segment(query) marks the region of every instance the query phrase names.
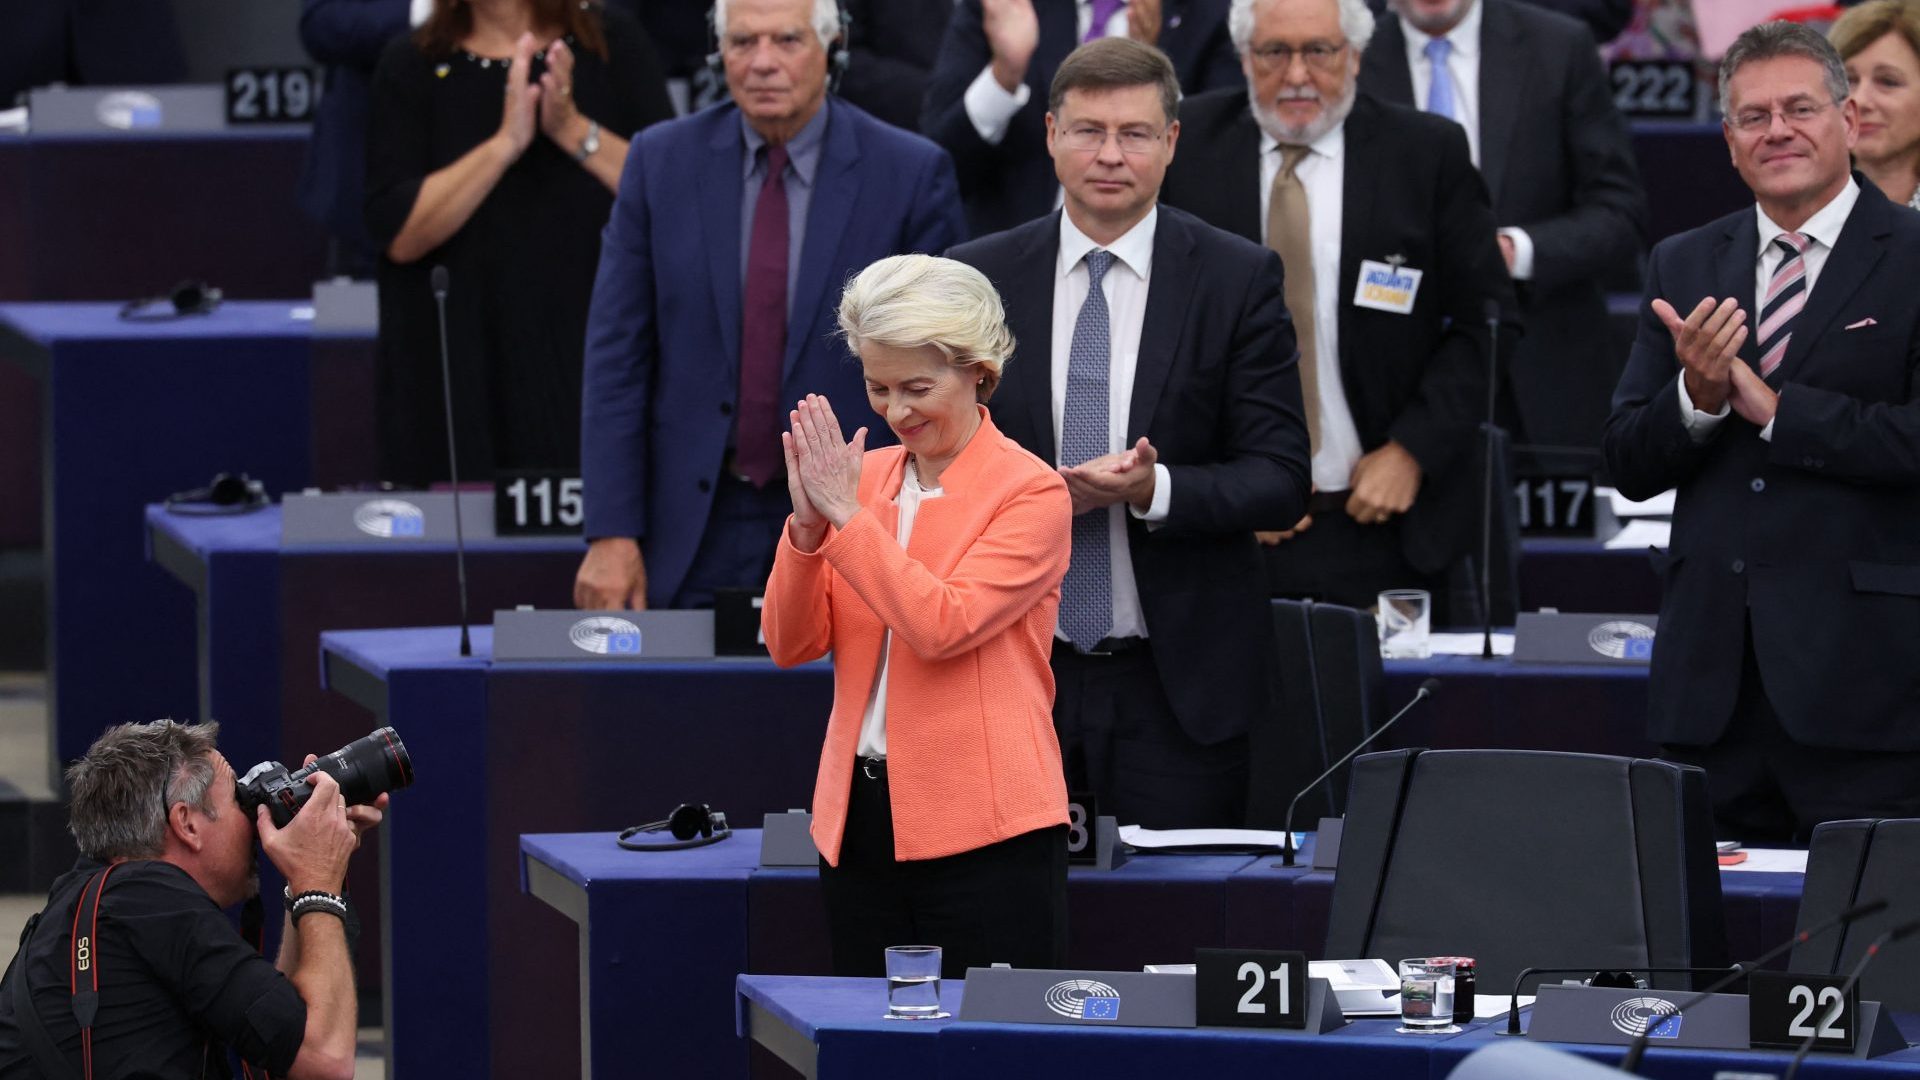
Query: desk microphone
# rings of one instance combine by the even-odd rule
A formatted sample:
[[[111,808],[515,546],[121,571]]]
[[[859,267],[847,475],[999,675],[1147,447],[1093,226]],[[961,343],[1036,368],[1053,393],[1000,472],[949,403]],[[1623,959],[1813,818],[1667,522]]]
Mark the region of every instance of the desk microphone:
[[[1646,1049],[1653,1030],[1671,1016],[1681,1014],[1755,970],[1816,937],[1865,917],[1879,913],[1887,908],[1888,900],[1880,898],[1855,905],[1814,928],[1797,932],[1794,936],[1751,961],[1733,965],[1733,970],[1697,994],[1666,1012],[1650,1014],[1646,1028],[1630,1046],[1619,1067],[1623,1072],[1634,1073]],[[1510,1016],[1510,1028],[1517,1028],[1517,1009]]]
[[[1872,942],[1840,988],[1840,997],[1844,1001],[1848,993],[1852,991],[1868,966],[1875,958],[1882,946],[1899,940],[1920,931],[1920,920],[1913,920],[1886,931]],[[1817,1026],[1815,1032],[1805,1037],[1799,1046],[1782,1080],[1793,1080],[1819,1034]]]
[[[1296,852],[1293,840],[1293,822],[1295,810],[1300,800],[1396,723],[1417,705],[1437,691],[1441,681],[1430,677],[1422,682],[1413,698],[1389,719],[1293,797],[1286,812],[1283,836],[1283,867],[1294,867]]]
[[[1530,967],[1522,969],[1515,978],[1510,998],[1507,1030],[1497,1033],[1508,1036],[1519,1036],[1524,1034],[1520,1026],[1518,997],[1525,980],[1536,975],[1563,975],[1587,973],[1591,976],[1586,985],[1595,985],[1600,976],[1611,973],[1717,975],[1727,975],[1730,970],[1735,978],[1746,973],[1748,969],[1737,964],[1729,967],[1721,966],[1710,967],[1688,966],[1658,967],[1606,965],[1591,965],[1558,968],[1542,967]]]
[[[431,285],[437,307],[447,435],[449,447],[449,468],[452,487],[456,540],[455,550],[460,604],[460,656],[469,658],[472,654],[470,638],[468,588],[464,562],[464,542],[454,422],[445,302],[449,287],[449,273],[445,265],[435,265],[431,272]]]
[[[1495,428],[1498,373],[1498,346],[1501,311],[1498,300],[1489,298],[1484,304],[1483,311],[1489,333],[1487,368],[1487,408],[1483,431],[1484,462],[1483,467],[1483,501],[1481,529],[1481,560],[1479,570],[1479,596],[1483,619],[1483,660],[1494,660],[1490,565],[1493,523]]]

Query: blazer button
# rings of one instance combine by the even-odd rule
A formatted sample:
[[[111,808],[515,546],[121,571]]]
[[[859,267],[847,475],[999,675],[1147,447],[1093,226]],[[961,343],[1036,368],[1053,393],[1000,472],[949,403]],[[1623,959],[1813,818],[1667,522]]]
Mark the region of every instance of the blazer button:
[[[719,405],[719,411],[721,415],[728,416],[732,414],[733,410],[733,405],[729,402],[722,401]]]
[[[698,490],[703,493],[709,493],[712,489],[712,484],[710,480],[702,478],[698,482]]]
[[[1751,482],[1751,490],[1756,493],[1764,492],[1766,486],[1766,481],[1762,478],[1754,478]]]
[[[1745,565],[1743,560],[1739,559],[1734,559],[1730,568],[1733,573],[1737,575],[1743,573]]]

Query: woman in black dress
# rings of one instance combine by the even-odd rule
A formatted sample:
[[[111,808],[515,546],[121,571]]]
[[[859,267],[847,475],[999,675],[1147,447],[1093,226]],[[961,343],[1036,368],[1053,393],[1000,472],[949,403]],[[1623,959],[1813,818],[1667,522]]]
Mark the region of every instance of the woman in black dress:
[[[449,476],[437,320],[430,270],[444,265],[450,274],[446,310],[461,477],[483,480],[498,468],[578,469],[582,344],[600,241],[633,132],[673,114],[660,69],[644,33],[630,15],[575,0],[435,0],[432,15],[417,31],[390,44],[374,73],[368,146],[366,218],[381,257],[379,413],[382,479],[417,485]]]

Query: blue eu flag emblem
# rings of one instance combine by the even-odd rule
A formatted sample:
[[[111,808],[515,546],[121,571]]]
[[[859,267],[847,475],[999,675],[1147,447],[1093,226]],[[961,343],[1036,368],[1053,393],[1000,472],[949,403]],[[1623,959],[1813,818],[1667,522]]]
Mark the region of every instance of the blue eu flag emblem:
[[[391,518],[393,536],[416,537],[423,535],[424,527],[424,518],[408,515],[396,515]]]
[[[1082,1018],[1090,1020],[1117,1020],[1119,1011],[1120,997],[1095,997],[1084,998]]]
[[[638,633],[616,633],[608,635],[607,641],[609,653],[630,655],[637,654],[641,651],[641,639]]]
[[[1651,1028],[1648,1033],[1648,1037],[1652,1039],[1674,1039],[1679,1037],[1681,1025],[1683,1018],[1681,1014],[1675,1014],[1662,1020]]]
[[[1649,637],[1645,638],[1630,638],[1624,641],[1626,658],[1638,660],[1650,660],[1653,649],[1654,638]]]

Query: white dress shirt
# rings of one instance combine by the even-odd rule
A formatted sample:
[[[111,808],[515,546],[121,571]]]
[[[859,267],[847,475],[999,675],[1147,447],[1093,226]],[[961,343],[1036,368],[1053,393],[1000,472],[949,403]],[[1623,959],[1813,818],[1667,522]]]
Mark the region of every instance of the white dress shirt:
[[[1302,357],[1301,363],[1314,363],[1319,411],[1320,446],[1311,459],[1311,475],[1315,488],[1332,493],[1350,489],[1353,469],[1364,452],[1345,394],[1338,349],[1338,323],[1340,303],[1341,232],[1344,219],[1344,122],[1309,145],[1309,152],[1299,161],[1294,172],[1304,187],[1308,202],[1314,278],[1315,357]],[[1272,185],[1282,166],[1282,145],[1263,131],[1260,144],[1260,222],[1268,221]]]
[[[884,636],[878,671],[864,716],[856,748],[857,755],[863,758],[885,758],[887,753],[886,732],[886,716],[889,661],[893,632],[889,627]],[[922,488],[913,458],[909,455],[901,489],[895,500],[898,511],[897,531],[899,543],[903,550],[907,547],[918,509],[922,501],[942,496],[944,490],[938,487]]]
[[[1472,162],[1478,167],[1481,161],[1480,86],[1479,79],[1483,17],[1482,4],[1476,0],[1458,25],[1442,36],[1452,45],[1446,67],[1453,78],[1455,119],[1465,128]],[[1423,111],[1427,108],[1433,79],[1430,62],[1424,52],[1432,38],[1402,16],[1400,21],[1413,85],[1415,106]],[[1511,275],[1517,280],[1528,280],[1532,278],[1534,250],[1530,237],[1522,228],[1500,227],[1499,233],[1510,238],[1516,249]]]
[[[1110,357],[1108,418],[1109,426],[1108,453],[1116,453],[1128,448],[1125,442],[1151,273],[1152,254],[1158,214],[1157,205],[1134,227],[1103,249],[1116,256],[1100,284],[1108,305]],[[1100,247],[1073,224],[1068,213],[1060,214],[1060,244],[1055,276],[1051,347],[1051,410],[1054,434],[1054,461],[1059,461],[1069,359],[1074,326],[1088,294],[1091,277],[1084,256]],[[1108,507],[1113,637],[1148,636],[1131,561],[1125,513],[1130,512],[1152,525],[1165,521],[1171,501],[1170,472],[1164,464],[1155,463],[1155,491],[1149,509],[1143,514],[1124,503]]]
[[[1850,177],[1844,189],[1796,230],[1811,241],[1802,254],[1805,270],[1805,289],[1810,298],[1826,261],[1860,195],[1857,183]],[[1765,296],[1773,274],[1786,255],[1773,242],[1787,230],[1776,223],[1756,204],[1759,245],[1756,259],[1755,286],[1752,303],[1759,305]],[[1682,376],[1677,382],[1682,419],[1689,434],[1696,443],[1704,442],[1730,413],[1731,401],[1724,403],[1718,413],[1709,413],[1695,408]],[[1759,320],[1759,310],[1749,310],[1746,323],[1751,337]],[[1771,419],[1759,434],[1770,442],[1774,425]],[[1681,310],[1678,315],[1683,319],[1690,313]]]
[[[967,115],[982,139],[990,145],[998,145],[1003,138],[1013,118],[1031,99],[1031,89],[1024,81],[1011,93],[1002,88],[992,75],[992,65],[990,60],[964,93],[963,104]],[[1092,0],[1076,0],[1076,42],[1085,40],[1092,18]],[[1105,36],[1128,37],[1127,6],[1123,4],[1108,20]]]

